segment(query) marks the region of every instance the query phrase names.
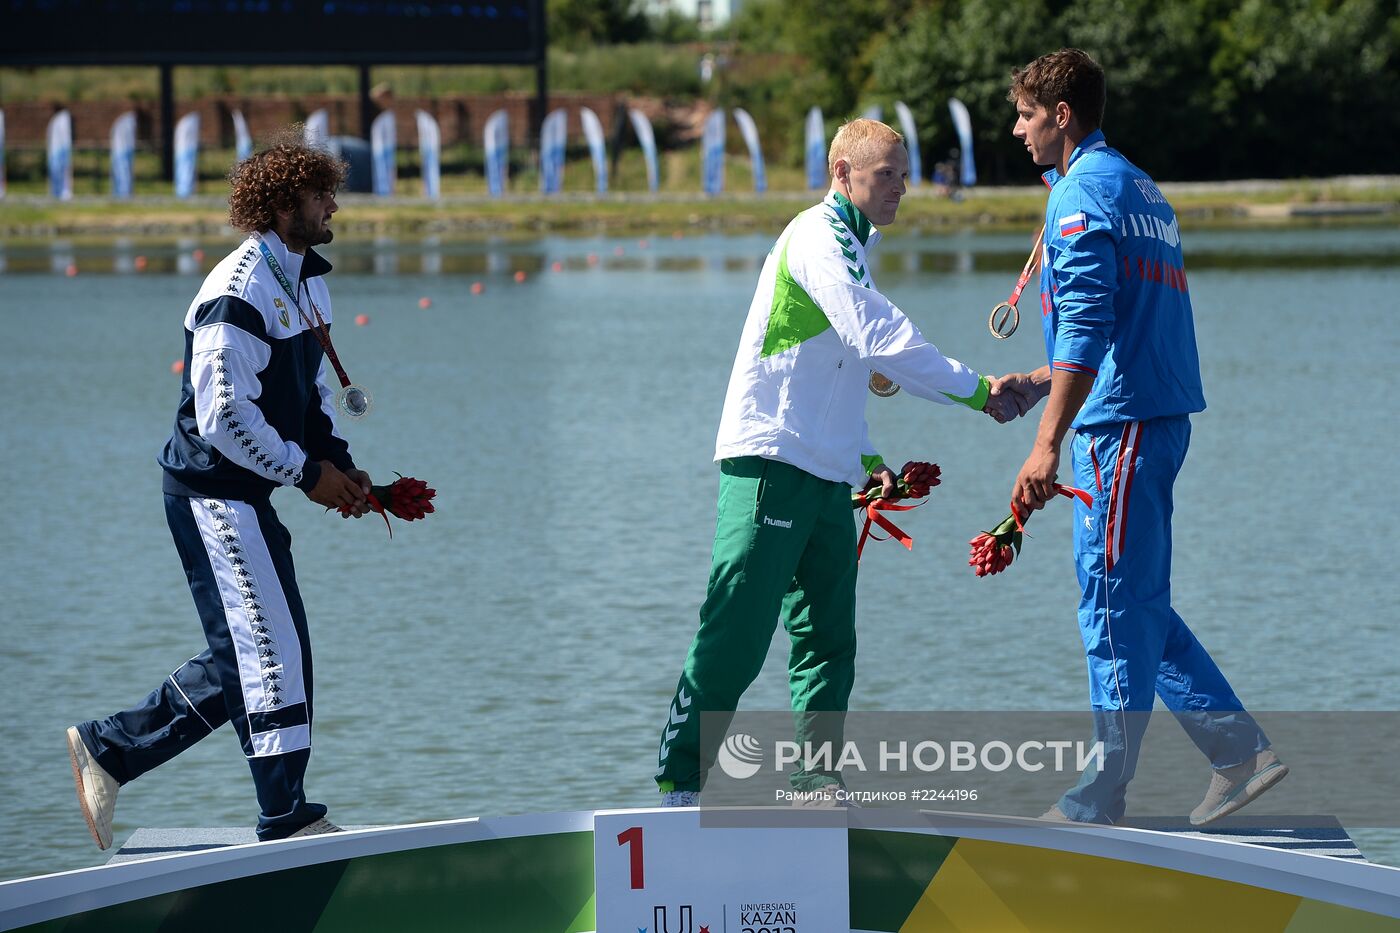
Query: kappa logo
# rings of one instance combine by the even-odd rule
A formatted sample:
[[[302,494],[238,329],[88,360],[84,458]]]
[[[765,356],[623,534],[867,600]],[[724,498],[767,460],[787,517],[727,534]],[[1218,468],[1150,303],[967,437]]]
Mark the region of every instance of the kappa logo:
[[[792,528],[793,524],[792,520],[775,519],[765,514],[763,517],[763,524],[770,526],[787,529]]]
[[[279,320],[285,328],[290,328],[290,323],[289,312],[280,298],[274,297],[274,303],[279,311]]]
[[[761,745],[755,737],[746,733],[736,733],[726,737],[717,754],[717,760],[723,772],[728,776],[736,780],[743,780],[753,777],[760,770],[763,758]]]

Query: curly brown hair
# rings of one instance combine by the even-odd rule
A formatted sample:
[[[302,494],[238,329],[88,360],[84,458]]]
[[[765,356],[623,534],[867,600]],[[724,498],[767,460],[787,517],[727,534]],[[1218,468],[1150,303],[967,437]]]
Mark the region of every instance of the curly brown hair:
[[[229,219],[232,227],[244,232],[265,232],[274,226],[276,212],[298,209],[301,194],[310,191],[336,191],[346,178],[347,166],[326,151],[299,143],[281,142],[254,154],[236,165],[230,173]]]
[[[1084,51],[1072,47],[1038,57],[1022,69],[1014,69],[1007,99],[1014,104],[1023,99],[1040,105],[1052,111],[1061,100],[1067,103],[1082,130],[1092,131],[1101,127],[1106,100],[1106,79],[1102,67]]]

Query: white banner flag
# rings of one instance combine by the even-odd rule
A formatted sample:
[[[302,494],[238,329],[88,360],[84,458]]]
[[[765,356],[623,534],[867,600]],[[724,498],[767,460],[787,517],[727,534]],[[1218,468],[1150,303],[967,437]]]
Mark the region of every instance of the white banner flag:
[[[608,188],[608,171],[607,156],[603,128],[600,120],[594,111],[587,107],[580,107],[580,119],[589,148],[595,176],[595,189],[597,193],[605,193]]]
[[[508,160],[509,136],[508,113],[502,109],[491,114],[484,125],[483,138],[485,153],[485,167],[489,192],[492,197],[502,197],[508,182]]]
[[[325,148],[329,138],[328,112],[323,108],[315,111],[307,117],[304,126],[304,133],[303,140],[305,145],[315,148]]]
[[[253,142],[245,119],[240,110],[234,109],[231,114],[235,136],[235,160],[240,162],[250,157],[253,152]]]
[[[756,125],[750,114],[742,108],[735,108],[733,112],[735,121],[738,125],[750,155],[755,193],[761,193],[766,192],[766,175],[764,161]]]
[[[371,123],[371,172],[373,193],[378,196],[393,196],[397,176],[396,159],[396,125],[393,111],[383,111]]]
[[[175,127],[174,140],[174,185],[176,197],[185,198],[193,196],[196,188],[200,122],[199,112],[191,112],[180,118]]]
[[[643,151],[646,166],[649,190],[653,192],[658,191],[659,179],[656,144],[653,128],[648,118],[639,110],[634,108],[629,110],[629,118]]]
[[[909,162],[909,184],[916,188],[922,180],[922,175],[920,150],[913,116],[908,106],[902,101],[896,101],[894,106],[904,136]]]
[[[118,198],[129,198],[133,193],[134,155],[136,140],[136,117],[135,112],[129,111],[120,115],[113,123],[110,133],[110,169],[112,196]]]
[[[47,129],[47,164],[49,179],[49,188],[51,196],[63,200],[69,200],[73,197],[72,182],[72,125],[70,112],[62,109],[50,119]]]
[[[972,126],[969,113],[965,105],[958,98],[950,98],[949,108],[960,141],[961,153],[961,186],[968,187],[975,185],[977,178],[973,154]]]
[[[705,122],[702,137],[703,167],[703,185],[705,193],[712,195],[720,193],[724,185],[724,175],[726,128],[724,109],[720,108],[711,112]]]
[[[548,114],[542,124],[540,138],[541,190],[545,195],[561,192],[564,174],[567,125],[567,111],[560,107]]]
[[[883,111],[881,105],[874,104],[867,107],[862,114],[862,118],[873,120],[879,122],[883,122]]]
[[[806,122],[805,143],[805,161],[808,190],[816,190],[825,186],[828,174],[826,145],[823,116],[820,108],[814,106],[809,111]]]
[[[422,173],[424,198],[438,199],[440,191],[440,130],[437,122],[431,114],[420,109],[415,112],[419,142],[419,148]]]

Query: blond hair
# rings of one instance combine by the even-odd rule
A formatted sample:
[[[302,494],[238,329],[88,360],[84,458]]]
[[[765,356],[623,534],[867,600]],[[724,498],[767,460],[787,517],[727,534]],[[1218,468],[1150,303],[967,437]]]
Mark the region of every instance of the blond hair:
[[[870,119],[860,118],[844,124],[840,127],[830,145],[828,157],[828,171],[834,178],[836,161],[843,158],[854,168],[862,168],[877,157],[881,151],[892,143],[903,144],[904,139],[901,134],[882,122]]]

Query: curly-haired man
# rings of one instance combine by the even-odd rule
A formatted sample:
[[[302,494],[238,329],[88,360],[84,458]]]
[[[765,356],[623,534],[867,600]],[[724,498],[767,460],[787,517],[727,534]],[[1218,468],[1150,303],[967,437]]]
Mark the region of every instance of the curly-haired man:
[[[208,649],[179,666],[147,698],[128,710],[68,728],[67,738],[81,810],[100,849],[110,846],[116,793],[121,786],[173,758],[231,720],[253,775],[260,811],[256,834],[261,841],[337,830],[321,804],[308,802],[302,785],[311,746],[312,668],[305,613],[295,579],[288,535],[270,504],[271,491],[293,485],[321,506],[346,508],[357,517],[365,513],[370,478],[355,468],[346,443],[335,430],[333,397],[325,385],[323,362],[333,312],[323,276],[332,268],[312,247],[332,241],[331,220],[345,167],[321,150],[281,143],[236,165],[231,175],[230,220],[249,237],[211,271],[185,314],[184,378],[173,432],[160,455],[166,516],[207,638]]]

